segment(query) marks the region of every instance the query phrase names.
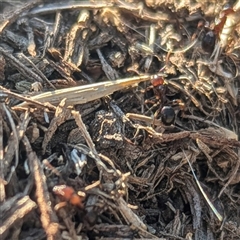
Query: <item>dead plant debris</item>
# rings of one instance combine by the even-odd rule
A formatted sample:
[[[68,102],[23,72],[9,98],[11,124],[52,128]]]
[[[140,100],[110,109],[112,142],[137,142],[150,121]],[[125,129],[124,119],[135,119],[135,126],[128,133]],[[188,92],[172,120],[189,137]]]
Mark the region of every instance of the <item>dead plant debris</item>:
[[[93,239],[129,239],[234,240],[240,239],[240,143],[238,139],[240,135],[240,73],[240,1],[155,0],[69,1],[42,0],[26,1],[4,1],[0,3],[0,221],[0,239],[57,239],[70,240]]]

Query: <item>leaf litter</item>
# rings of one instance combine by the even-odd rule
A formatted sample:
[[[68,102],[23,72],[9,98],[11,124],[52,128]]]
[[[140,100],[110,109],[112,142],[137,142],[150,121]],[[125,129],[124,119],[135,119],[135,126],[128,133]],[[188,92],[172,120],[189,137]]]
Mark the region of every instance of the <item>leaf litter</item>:
[[[101,1],[46,1],[36,0],[23,3],[19,1],[2,1],[0,15],[0,213],[3,217],[0,226],[0,239],[186,239],[239,239],[240,233],[240,178],[239,131],[240,127],[239,69],[240,1],[198,1],[192,0],[174,1],[129,1],[125,0]]]

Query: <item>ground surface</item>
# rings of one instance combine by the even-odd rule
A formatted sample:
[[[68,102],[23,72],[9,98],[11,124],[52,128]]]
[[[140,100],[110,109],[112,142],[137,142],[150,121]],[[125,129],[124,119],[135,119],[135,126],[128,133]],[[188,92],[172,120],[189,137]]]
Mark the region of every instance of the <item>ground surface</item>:
[[[239,72],[240,16],[238,4],[233,2],[224,10],[225,1],[124,1],[118,0],[110,2],[92,1],[46,1],[36,0],[24,3],[20,1],[1,1],[0,6],[0,154],[0,233],[1,239],[137,239],[240,239],[240,179],[239,130],[240,123]],[[126,83],[117,80],[128,78]],[[50,93],[54,89],[59,91]]]

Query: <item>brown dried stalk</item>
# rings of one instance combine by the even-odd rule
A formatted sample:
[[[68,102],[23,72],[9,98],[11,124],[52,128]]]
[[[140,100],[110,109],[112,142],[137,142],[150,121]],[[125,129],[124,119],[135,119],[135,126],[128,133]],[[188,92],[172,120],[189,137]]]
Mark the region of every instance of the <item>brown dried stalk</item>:
[[[97,165],[100,171],[104,170],[106,175],[106,173],[112,174],[116,171],[108,169],[106,165],[102,162],[95,148],[95,144],[94,144],[90,135],[86,128],[85,124],[83,122],[80,114],[79,113],[79,112],[72,110],[72,114],[75,119],[76,123],[78,126],[88,145],[90,149],[90,152],[87,154],[90,156],[94,159],[95,159]]]
[[[33,173],[35,181],[36,187],[36,194],[38,206],[40,210],[41,215],[41,219],[42,225],[47,235],[47,239],[49,240],[60,239],[59,230],[59,226],[57,217],[51,206],[50,202],[50,198],[47,185],[46,182],[46,178],[45,176],[39,160],[35,152],[33,152],[31,147],[29,141],[26,136],[22,139],[25,145],[28,158],[29,162],[28,162],[32,173]]]
[[[56,108],[55,115],[50,124],[48,128],[48,130],[44,136],[44,139],[42,145],[42,153],[44,154],[46,151],[47,146],[58,127],[59,126],[63,123],[70,118],[71,114],[71,113],[70,109],[64,108],[65,106],[66,99],[63,99],[60,103],[58,107]]]

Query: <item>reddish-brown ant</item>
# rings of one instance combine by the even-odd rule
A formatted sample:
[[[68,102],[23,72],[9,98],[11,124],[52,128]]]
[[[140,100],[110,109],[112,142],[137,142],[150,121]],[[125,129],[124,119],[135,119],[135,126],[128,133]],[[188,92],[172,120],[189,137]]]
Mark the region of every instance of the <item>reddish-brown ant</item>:
[[[154,94],[155,94],[157,98],[161,100],[161,103],[165,101],[165,93],[166,87],[164,83],[164,78],[162,76],[154,75],[151,79],[151,83],[153,88]]]
[[[209,30],[205,35],[202,40],[202,47],[204,51],[208,52],[212,52],[215,46],[216,37],[220,41],[221,45],[221,47],[225,47],[227,44],[228,39],[231,32],[232,32],[233,28],[239,21],[240,20],[239,13],[235,12],[232,7],[226,6],[220,13],[213,30]]]
[[[232,8],[228,6],[226,6],[220,13],[219,18],[217,23],[214,27],[214,33],[218,36],[220,36],[221,32],[222,32],[228,16],[229,14],[234,13],[234,12],[233,8]]]
[[[163,124],[167,125],[171,125],[174,122],[175,118],[175,114],[174,109],[170,106],[164,106],[167,100],[166,97],[166,86],[164,78],[162,76],[154,75],[151,79],[151,83],[153,87],[153,90],[157,98],[160,99],[160,103],[159,110],[154,114],[157,115],[158,115],[159,111],[161,115],[161,120]]]
[[[65,185],[58,185],[54,187],[52,191],[56,195],[63,201],[68,202],[71,204],[80,208],[83,209],[83,201],[85,196],[84,196],[85,194],[81,195],[83,196],[78,195],[72,187]]]
[[[162,76],[154,75],[151,79],[151,83],[153,86],[154,87],[158,87],[163,85],[164,84],[164,80]]]

